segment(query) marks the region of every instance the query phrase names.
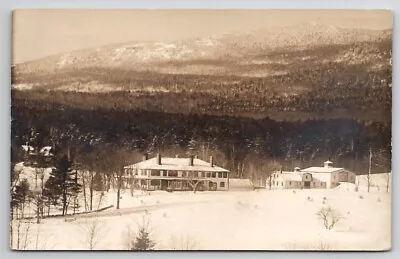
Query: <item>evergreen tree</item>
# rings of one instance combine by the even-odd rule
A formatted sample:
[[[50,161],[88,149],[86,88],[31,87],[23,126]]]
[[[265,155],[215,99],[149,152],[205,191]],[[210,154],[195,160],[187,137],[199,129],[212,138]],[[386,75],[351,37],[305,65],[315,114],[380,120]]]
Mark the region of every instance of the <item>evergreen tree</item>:
[[[59,200],[62,207],[62,215],[66,215],[71,198],[75,199],[77,195],[80,191],[82,187],[77,180],[77,171],[72,169],[74,165],[70,156],[64,155],[59,159],[57,160],[55,166],[52,171],[48,180],[45,185],[46,192],[47,198],[47,202],[50,202],[52,199],[57,205]],[[74,208],[76,209],[75,205],[78,205],[74,202]]]
[[[24,214],[24,210],[25,204],[30,195],[30,186],[28,181],[26,180],[28,179],[24,179],[15,187],[14,196],[12,199],[14,202],[13,206],[18,206],[19,204],[22,213],[21,215],[23,218]]]
[[[140,227],[139,232],[134,242],[132,243],[131,250],[153,250],[155,245],[155,243],[154,241],[150,239],[148,231],[143,227]]]

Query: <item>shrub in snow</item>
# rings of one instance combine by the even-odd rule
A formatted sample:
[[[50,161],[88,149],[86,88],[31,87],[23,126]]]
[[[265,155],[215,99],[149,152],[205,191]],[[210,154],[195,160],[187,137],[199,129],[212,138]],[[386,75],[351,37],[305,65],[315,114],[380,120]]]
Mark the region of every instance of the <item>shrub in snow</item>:
[[[364,199],[364,198],[361,194],[359,197],[360,199]]]
[[[355,192],[358,192],[359,189],[357,185],[355,188]]]
[[[308,201],[313,201],[313,200],[309,195],[307,198]]]
[[[330,207],[324,207],[320,209],[317,213],[318,216],[322,221],[326,229],[330,230],[338,223],[341,218],[341,217],[340,213],[329,206]]]
[[[322,204],[326,204],[326,202],[324,201],[322,201]]]
[[[328,199],[325,197],[323,197],[324,202],[326,200]]]
[[[159,200],[157,200],[156,203],[159,204]]]
[[[163,216],[165,219],[167,216],[167,215],[164,211]]]
[[[293,190],[293,194],[296,194],[296,192],[297,191]]]
[[[74,217],[70,218],[65,218],[64,221],[67,222],[72,222],[76,221],[76,218]]]
[[[190,236],[182,236],[178,237],[174,236],[171,236],[169,243],[169,249],[174,250],[193,250],[197,249],[197,244],[196,239]]]
[[[381,202],[381,199],[379,198],[376,200],[379,202]]]
[[[332,246],[330,246],[332,245],[321,240],[318,247],[318,250],[324,251],[329,250],[334,250]]]

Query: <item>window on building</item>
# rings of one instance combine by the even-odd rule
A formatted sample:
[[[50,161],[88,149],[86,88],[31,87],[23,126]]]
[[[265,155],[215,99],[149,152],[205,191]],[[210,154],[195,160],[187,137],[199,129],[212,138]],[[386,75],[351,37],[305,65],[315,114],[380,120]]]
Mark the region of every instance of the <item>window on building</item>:
[[[203,177],[203,172],[199,172],[199,177]]]
[[[155,186],[159,186],[160,184],[160,180],[151,180],[150,185]]]
[[[164,175],[164,171],[162,169],[160,172],[160,176],[163,176]]]
[[[151,176],[160,176],[160,171],[156,170],[152,170],[151,172]]]
[[[187,173],[186,172],[182,172],[181,176],[182,174],[182,177],[186,177],[187,175]]]
[[[178,176],[178,172],[176,171],[168,171],[168,176],[171,177],[177,177]]]
[[[281,182],[281,186],[283,186],[283,182]]]
[[[292,183],[293,182],[289,181],[289,185],[292,185]]]
[[[220,182],[220,187],[225,187],[225,182]]]
[[[216,173],[214,172],[212,172],[211,176],[212,178],[216,178]]]
[[[226,171],[224,174],[224,178],[228,178],[228,173]]]

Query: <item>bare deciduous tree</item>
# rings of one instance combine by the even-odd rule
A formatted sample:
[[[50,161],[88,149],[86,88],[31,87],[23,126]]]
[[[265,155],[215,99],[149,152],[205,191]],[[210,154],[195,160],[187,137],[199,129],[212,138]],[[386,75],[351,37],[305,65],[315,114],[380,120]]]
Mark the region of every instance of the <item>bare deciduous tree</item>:
[[[198,173],[196,172],[186,172],[186,177],[184,177],[186,181],[191,187],[194,193],[196,193],[198,184],[201,182],[197,179],[196,178],[194,174]]]
[[[31,221],[27,220],[25,224],[23,224],[22,220],[17,220],[16,233],[16,243],[15,247],[14,244],[11,245],[12,249],[18,249],[16,250],[22,249],[26,249],[28,245],[29,241],[29,236],[31,224]]]
[[[108,232],[108,229],[104,227],[97,217],[94,218],[94,219],[89,222],[85,222],[85,224],[82,228],[83,235],[85,239],[83,241],[86,247],[90,250],[95,250],[98,245],[105,237]]]
[[[390,188],[391,176],[391,172],[389,172],[387,173],[386,186],[386,192],[388,193]]]
[[[317,213],[318,217],[323,221],[324,226],[327,230],[331,230],[340,220],[342,218],[339,212],[335,210],[329,206],[330,207],[324,207],[320,209]]]
[[[182,236],[184,235],[182,235],[178,237],[176,236],[171,236],[168,246],[169,246],[168,249],[175,250],[193,250],[198,249],[198,244],[195,238],[192,237],[188,235]]]

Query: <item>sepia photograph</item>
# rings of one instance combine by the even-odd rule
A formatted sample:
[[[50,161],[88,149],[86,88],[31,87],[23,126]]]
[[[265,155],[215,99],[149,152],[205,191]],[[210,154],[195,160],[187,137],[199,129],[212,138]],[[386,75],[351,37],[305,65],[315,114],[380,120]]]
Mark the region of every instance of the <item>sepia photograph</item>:
[[[99,9],[17,9],[12,15],[11,112],[11,144],[9,214],[9,246],[10,250],[191,251],[386,251],[392,248],[392,43],[393,15],[390,10],[375,9]]]

